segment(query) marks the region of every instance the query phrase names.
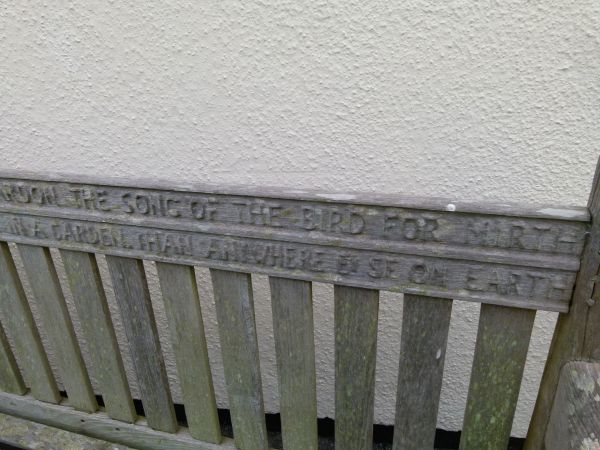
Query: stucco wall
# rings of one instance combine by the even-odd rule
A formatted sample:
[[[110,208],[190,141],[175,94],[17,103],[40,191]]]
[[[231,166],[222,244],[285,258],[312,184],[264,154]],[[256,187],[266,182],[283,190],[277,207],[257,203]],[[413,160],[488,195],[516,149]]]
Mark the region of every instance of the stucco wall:
[[[439,195],[456,198],[585,204],[600,140],[600,3],[594,0],[474,2],[469,0],[388,2],[351,0],[258,2],[229,0],[116,2],[81,0],[64,2],[20,1],[0,4],[0,168],[234,183]],[[439,422],[439,427],[460,430],[479,306],[457,302],[453,314]],[[400,297],[385,294],[382,299],[377,372],[376,422],[393,422],[401,318]],[[319,285],[314,292],[320,416],[333,416],[333,357],[332,288]],[[537,319],[513,433],[521,436],[526,430],[555,317],[541,312]],[[278,409],[268,287],[263,277],[255,277],[257,313],[267,410]],[[219,402],[225,404],[213,305],[205,273],[200,271],[201,291]],[[179,395],[170,348],[163,340],[176,399]],[[166,320],[155,297],[161,331],[166,338]],[[159,296],[150,266],[153,295]]]

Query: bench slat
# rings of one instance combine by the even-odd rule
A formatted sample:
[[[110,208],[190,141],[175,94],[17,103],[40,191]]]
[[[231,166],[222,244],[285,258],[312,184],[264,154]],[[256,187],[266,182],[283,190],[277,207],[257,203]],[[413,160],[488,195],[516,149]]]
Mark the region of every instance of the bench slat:
[[[15,353],[21,364],[25,379],[32,392],[33,396],[39,400],[52,403],[58,403],[61,398],[35,323],[12,257],[8,245],[4,242],[0,242],[0,304],[3,314],[3,325],[13,340]]]
[[[18,244],[18,246],[34,297],[39,310],[43,327],[55,353],[56,363],[69,398],[69,403],[76,409],[88,412],[95,412],[98,407],[76,337],[63,293],[61,289],[56,271],[48,248],[28,245]]]
[[[168,321],[172,345],[175,355],[189,430],[195,438],[214,443],[219,443],[222,439],[215,398],[199,297],[193,267],[166,263],[157,263],[157,268]]]
[[[106,258],[116,298],[120,308],[123,324],[130,348],[147,421],[150,427],[157,430],[174,433],[177,429],[177,424],[160,344],[142,260],[111,256]]]
[[[479,450],[484,448],[490,450],[506,450],[509,439],[535,316],[535,311],[491,305],[482,305],[480,314],[478,334],[460,446],[460,450]]]
[[[335,348],[335,450],[370,450],[372,446],[375,375],[379,292],[374,290],[335,285],[334,292]]]
[[[280,409],[282,425],[282,434],[284,447],[289,450],[317,450],[318,441],[314,333],[312,297],[312,284],[308,282],[274,277],[270,277],[274,332],[280,395]]]
[[[136,414],[124,369],[99,271],[94,254],[65,250],[60,250],[61,256],[83,332],[87,341],[95,374],[99,384],[107,413],[111,418],[127,422],[135,422]]]
[[[27,391],[22,377],[11,349],[7,338],[0,323],[0,390],[11,393],[22,395]]]
[[[262,388],[251,279],[250,274],[211,269],[211,274],[219,328],[220,343],[236,447],[241,450],[266,450],[268,446],[263,401]]]
[[[404,300],[400,360],[398,381],[396,414],[393,450],[416,450],[433,449],[436,429],[438,409],[441,390],[448,333],[452,308],[452,300],[432,297],[417,296],[405,294]]]

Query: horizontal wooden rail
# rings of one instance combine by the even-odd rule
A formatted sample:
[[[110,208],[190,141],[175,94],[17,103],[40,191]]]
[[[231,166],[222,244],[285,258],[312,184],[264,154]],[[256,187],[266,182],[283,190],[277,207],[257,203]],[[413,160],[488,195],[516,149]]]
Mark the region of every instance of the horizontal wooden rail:
[[[365,195],[340,195],[285,191],[227,190],[208,188],[197,192],[193,186],[166,189],[144,182],[132,187],[121,182],[91,181],[86,183],[29,179],[25,176],[0,176],[0,239],[8,241],[230,270],[368,288],[542,310],[567,311],[589,220],[588,210],[579,208],[490,206]]]
[[[96,438],[129,446],[149,450],[236,450],[233,440],[225,438],[221,444],[215,444],[199,441],[190,436],[186,429],[181,429],[176,433],[170,433],[153,430],[140,418],[134,425],[109,418],[103,411],[90,414],[78,411],[66,405],[53,405],[36,400],[29,396],[21,396],[8,393],[0,392],[0,412],[6,414]]]

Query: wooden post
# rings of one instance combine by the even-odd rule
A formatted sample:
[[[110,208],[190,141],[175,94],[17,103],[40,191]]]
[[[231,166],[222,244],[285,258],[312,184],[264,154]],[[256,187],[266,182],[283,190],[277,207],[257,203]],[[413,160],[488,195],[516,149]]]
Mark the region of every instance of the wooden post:
[[[597,167],[588,202],[591,218],[591,225],[587,236],[580,267],[569,312],[560,314],[553,338],[531,422],[524,450],[543,450],[543,444],[558,383],[561,368],[571,360],[593,360],[600,361],[600,292],[596,282],[600,265],[600,160]]]
[[[577,361],[567,363],[562,369],[561,375],[545,437],[545,450],[570,450],[595,449],[599,448],[600,430],[600,363],[594,363]]]

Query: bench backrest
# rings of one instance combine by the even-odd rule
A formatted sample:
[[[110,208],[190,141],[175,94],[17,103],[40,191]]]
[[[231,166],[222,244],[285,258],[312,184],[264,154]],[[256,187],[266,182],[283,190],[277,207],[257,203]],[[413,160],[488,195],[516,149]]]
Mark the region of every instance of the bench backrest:
[[[404,292],[402,334],[394,444],[394,450],[433,448],[448,332],[453,300],[479,301],[482,305],[460,449],[506,449],[536,310],[568,312],[591,221],[589,208],[531,207],[463,203],[452,200],[403,198],[394,196],[333,194],[275,189],[234,188],[19,174],[0,175],[0,388],[0,411],[143,448],[233,448],[234,443],[221,436],[193,266],[210,267],[229,402],[237,449],[248,450],[268,449],[250,273],[267,274],[270,278],[284,448],[291,450],[317,449],[315,361],[311,282],[335,283],[335,433],[337,450],[366,449],[371,447],[379,290]],[[188,423],[187,431],[177,425],[142,260],[156,261]],[[136,372],[145,418],[136,417],[94,253],[105,254]],[[49,248],[59,249],[105,407],[98,408]],[[50,342],[68,401],[63,404],[7,242],[16,243],[41,319],[40,327]]]

